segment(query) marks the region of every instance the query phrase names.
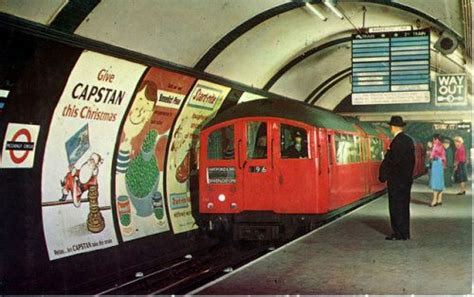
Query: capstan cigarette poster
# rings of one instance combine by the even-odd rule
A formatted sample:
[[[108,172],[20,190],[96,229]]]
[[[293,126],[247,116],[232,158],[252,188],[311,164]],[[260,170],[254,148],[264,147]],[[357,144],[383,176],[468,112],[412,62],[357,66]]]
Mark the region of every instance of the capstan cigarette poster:
[[[136,86],[146,67],[138,64],[88,51],[84,51],[72,71],[53,114],[46,145],[42,173],[42,212],[45,237],[50,260],[61,258],[117,245],[117,238],[113,222],[111,189],[112,161],[119,128]]]

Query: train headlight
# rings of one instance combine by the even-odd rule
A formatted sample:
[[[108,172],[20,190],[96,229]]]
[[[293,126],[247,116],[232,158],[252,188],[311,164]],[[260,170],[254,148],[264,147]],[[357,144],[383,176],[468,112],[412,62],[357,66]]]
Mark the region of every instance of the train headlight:
[[[226,196],[224,194],[220,194],[218,197],[218,199],[220,202],[224,202],[226,200]]]
[[[207,205],[208,210],[209,209],[212,209],[214,206],[215,205],[211,202],[210,201]]]
[[[231,203],[230,207],[232,208],[230,209],[236,209],[237,208],[237,204],[235,203]]]

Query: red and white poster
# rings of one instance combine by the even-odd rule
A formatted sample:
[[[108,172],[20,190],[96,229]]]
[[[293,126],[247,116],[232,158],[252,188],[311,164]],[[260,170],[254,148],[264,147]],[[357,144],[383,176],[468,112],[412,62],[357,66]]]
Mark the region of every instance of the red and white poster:
[[[115,171],[115,200],[119,225],[123,240],[127,241],[167,231],[170,229],[166,209],[166,201],[164,197],[164,164],[170,129],[185,99],[195,80],[191,77],[157,68],[150,68],[140,83],[122,127]]]
[[[196,167],[199,145],[199,134],[203,123],[216,114],[230,90],[230,88],[209,82],[201,80],[195,84],[193,89],[189,95],[186,103],[176,122],[168,155],[167,178],[166,180],[168,208],[174,233],[180,233],[192,230],[197,228],[195,221],[192,215],[191,198],[189,183],[190,169]]]
[[[3,168],[32,168],[34,163],[34,159],[36,147],[36,142],[39,134],[40,126],[36,125],[9,123],[5,135],[2,151],[0,167]]]
[[[111,247],[118,244],[113,221],[111,183],[113,156],[120,126],[137,84],[147,67],[142,65],[92,52],[83,51],[70,75],[53,115],[45,149],[42,176],[42,204],[43,224],[48,253],[51,260]]]

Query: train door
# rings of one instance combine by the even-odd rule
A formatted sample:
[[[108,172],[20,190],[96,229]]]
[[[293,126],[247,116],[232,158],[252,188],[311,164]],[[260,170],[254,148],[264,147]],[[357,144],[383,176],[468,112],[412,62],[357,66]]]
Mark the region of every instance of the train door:
[[[323,133],[321,137],[327,137],[327,142],[326,140],[327,148],[327,152],[328,172],[327,184],[328,186],[327,192],[328,202],[328,206],[329,208],[329,203],[330,201],[335,199],[336,191],[335,192],[335,187],[333,185],[334,175],[334,171],[336,160],[336,155],[334,137],[334,132],[332,131],[328,131],[327,133]]]
[[[369,145],[368,141],[369,141],[368,137],[364,135],[365,136],[361,136],[361,148],[362,158],[364,182],[364,194],[366,194],[370,193],[371,189],[370,188],[371,182],[370,178],[372,175],[372,171],[370,167],[369,152]]]
[[[238,141],[239,159],[238,157],[239,168],[243,174],[243,195],[245,203],[245,210],[272,210],[274,194],[273,173],[273,166],[274,166],[271,129],[271,121],[246,121],[242,127],[244,137]]]
[[[317,208],[317,195],[314,190],[316,181],[314,148],[315,136],[312,128],[298,123],[280,123],[275,130],[278,132],[278,141],[274,142],[275,150],[275,154],[274,159],[278,161],[275,170],[275,182],[276,198],[279,202],[275,204],[275,211],[279,213],[313,213]]]
[[[323,128],[319,128],[317,131],[317,149],[318,165],[317,169],[318,179],[317,185],[318,197],[318,212],[324,213],[328,210],[331,185],[331,176],[330,172],[332,164],[332,148],[331,144],[332,140],[332,136],[328,134],[327,130]]]
[[[211,212],[231,213],[236,212],[240,212],[243,206],[241,185],[243,181],[242,173],[239,169],[239,158],[236,152],[237,140],[241,138],[240,131],[240,123],[227,123],[216,127],[209,131],[205,131],[201,139],[201,144],[203,148],[200,153],[200,169],[207,173],[200,175],[200,211],[206,213]]]

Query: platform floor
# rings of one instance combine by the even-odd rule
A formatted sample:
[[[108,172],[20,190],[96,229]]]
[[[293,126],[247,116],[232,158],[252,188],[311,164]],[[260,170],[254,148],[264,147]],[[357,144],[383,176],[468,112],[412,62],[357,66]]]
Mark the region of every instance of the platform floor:
[[[456,187],[446,189],[442,206],[432,208],[428,205],[431,200],[432,194],[427,185],[427,176],[416,179],[412,190],[411,213],[411,241],[387,241],[383,238],[391,232],[389,221],[387,194],[380,198],[321,228],[310,233],[297,241],[276,250],[260,259],[229,274],[207,287],[191,293],[200,295],[235,294],[412,294],[423,295],[446,294],[470,294],[472,290],[472,202],[471,184],[467,196],[455,196]]]

